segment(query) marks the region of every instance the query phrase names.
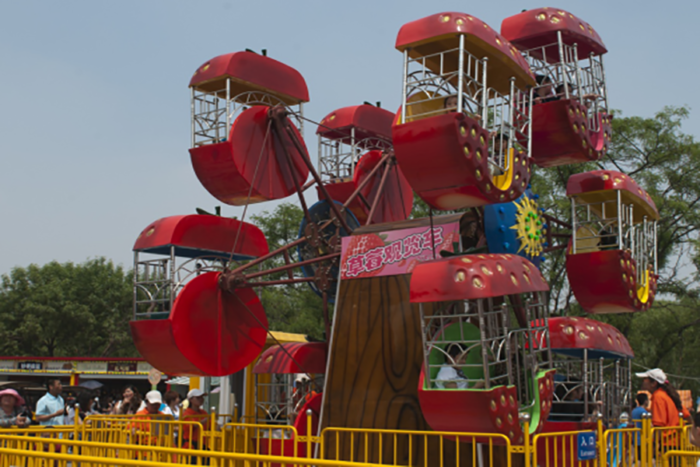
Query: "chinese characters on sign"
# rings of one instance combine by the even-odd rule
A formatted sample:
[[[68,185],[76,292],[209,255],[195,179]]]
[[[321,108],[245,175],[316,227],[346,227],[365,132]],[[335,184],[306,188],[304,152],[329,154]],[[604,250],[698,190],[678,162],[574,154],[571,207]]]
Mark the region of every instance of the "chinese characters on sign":
[[[112,372],[123,373],[136,372],[137,368],[137,362],[109,362],[107,366],[107,371]]]
[[[18,369],[21,370],[42,370],[42,363],[40,362],[19,362],[18,365]]]
[[[107,369],[107,362],[101,361],[94,362],[77,362],[77,371],[81,373],[85,372],[86,373],[96,373],[105,372]]]
[[[592,460],[596,458],[597,451],[596,438],[596,433],[592,431],[587,432],[582,432],[577,434],[578,460],[583,461]]]
[[[0,374],[6,374],[24,372],[39,372],[43,374],[68,374],[72,373],[85,374],[131,373],[135,374],[146,375],[153,368],[147,362],[141,361],[109,361],[105,359],[90,359],[82,360],[74,359],[70,361],[63,360],[45,359],[38,358],[34,360],[4,360],[0,359]]]
[[[417,263],[432,260],[440,257],[439,252],[443,250],[454,251],[453,241],[458,241],[458,223],[453,223],[433,227],[431,236],[431,227],[422,227],[389,232],[378,234],[367,234],[348,237],[343,238],[341,268],[341,279],[351,279],[365,277],[393,275],[410,273]]]

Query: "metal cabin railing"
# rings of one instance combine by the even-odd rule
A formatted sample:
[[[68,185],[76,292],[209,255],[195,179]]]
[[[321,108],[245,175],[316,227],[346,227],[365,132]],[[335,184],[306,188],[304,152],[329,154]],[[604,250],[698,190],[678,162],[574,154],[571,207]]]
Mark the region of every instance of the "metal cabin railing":
[[[572,235],[572,254],[585,253],[602,250],[630,250],[632,258],[637,262],[636,274],[637,284],[645,284],[647,271],[655,274],[657,270],[657,222],[649,219],[645,216],[641,222],[634,222],[635,218],[634,205],[623,204],[621,191],[616,190],[616,198],[588,203],[580,201],[575,196],[571,200],[571,212],[573,224]]]
[[[558,41],[553,43],[523,51],[522,53],[534,74],[548,77],[551,81],[557,97],[565,99],[576,99],[588,107],[588,126],[593,131],[599,131],[598,115],[603,112],[608,113],[607,90],[602,56],[591,54],[585,59],[579,61],[577,44],[569,45],[564,43],[560,32],[558,32]],[[539,85],[535,90],[543,86]]]
[[[578,358],[555,354],[555,358],[553,363],[557,373],[554,384],[553,402],[550,417],[550,421],[594,421],[599,413],[605,425],[610,425],[619,420],[623,412],[629,413],[632,404],[631,383],[631,360],[620,358],[588,358],[588,349],[583,349],[583,358]]]
[[[281,99],[262,91],[248,91],[232,96],[231,87],[231,79],[227,77],[225,88],[219,90],[206,92],[191,88],[191,148],[197,147],[202,145],[219,143],[227,140],[232,125],[238,115],[249,108],[258,105],[273,107],[279,105],[287,107],[294,118],[289,119],[294,122],[303,135],[303,103],[295,106],[287,106]]]
[[[372,150],[380,150],[385,151],[391,149],[392,145],[391,141],[376,137],[359,140],[355,137],[355,128],[351,128],[348,136],[341,138],[328,138],[320,134],[318,145],[318,162],[319,174],[323,181],[336,181],[348,179],[352,179],[355,169],[360,157],[364,152]]]
[[[514,297],[499,297],[452,303],[427,315],[421,307],[423,345],[426,381],[430,388],[435,387],[442,382],[435,376],[443,366],[452,366],[467,374],[482,374],[482,377],[470,377],[469,382],[474,387],[488,389],[501,385],[515,385],[518,389],[518,401],[523,411],[535,403],[534,387],[527,383],[528,377],[533,379],[539,369],[551,368],[551,355],[549,348],[546,302],[541,293]],[[451,345],[459,345],[467,355],[471,352],[480,352],[479,362],[456,364],[448,352]],[[521,309],[525,325],[519,324],[514,311],[515,306]],[[458,336],[446,330],[452,325],[459,328]],[[478,335],[468,329],[478,322]]]
[[[220,257],[212,256],[204,256],[193,258],[181,258],[175,255],[175,246],[170,246],[170,255],[157,255],[135,251],[134,255],[133,292],[134,296],[133,305],[134,319],[157,319],[167,317],[171,310],[176,296],[189,280],[203,273],[223,270],[224,265]]]
[[[408,122],[445,114],[449,112],[462,112],[469,117],[479,121],[481,127],[489,132],[489,165],[493,176],[501,175],[509,169],[508,156],[513,149],[531,154],[531,136],[532,90],[522,90],[516,87],[514,77],[507,95],[500,94],[488,85],[488,58],[478,58],[465,49],[465,38],[460,34],[458,47],[440,52],[412,58],[408,55],[408,51],[404,51],[404,72],[401,122]]]

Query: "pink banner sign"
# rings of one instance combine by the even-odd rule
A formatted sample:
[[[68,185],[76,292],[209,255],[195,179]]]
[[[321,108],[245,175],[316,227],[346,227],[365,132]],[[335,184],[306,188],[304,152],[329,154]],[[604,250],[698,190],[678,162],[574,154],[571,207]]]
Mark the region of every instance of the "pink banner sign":
[[[432,238],[430,226],[378,233],[373,233],[346,237],[342,239],[341,280],[381,276],[405,274],[410,273],[418,263],[440,258],[440,250],[454,251],[453,243],[459,242],[459,222],[434,226]]]

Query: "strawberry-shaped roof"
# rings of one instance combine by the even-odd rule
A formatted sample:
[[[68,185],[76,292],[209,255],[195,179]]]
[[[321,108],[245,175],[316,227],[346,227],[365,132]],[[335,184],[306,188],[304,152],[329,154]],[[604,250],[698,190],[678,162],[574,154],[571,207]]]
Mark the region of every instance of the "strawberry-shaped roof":
[[[226,54],[218,56],[206,62],[197,69],[191,79],[189,86],[203,92],[216,93],[221,97],[226,97],[226,78],[231,78],[230,98],[248,91],[262,91],[277,97],[289,105],[297,104],[310,101],[307,85],[303,77],[297,70],[271,58],[251,52],[246,51]]]
[[[654,202],[648,193],[644,190],[629,176],[620,172],[609,170],[596,170],[572,175],[567,182],[567,197],[575,196],[587,202],[593,203],[611,199],[614,194],[612,192],[618,190],[622,192],[623,203],[634,205],[634,223],[642,222],[644,216],[655,220],[659,220],[659,214]],[[616,207],[609,203],[611,210],[606,217],[615,216]],[[608,210],[608,206],[606,206],[606,214]]]
[[[267,241],[262,231],[257,226],[229,218],[211,215],[182,215],[162,218],[148,225],[141,233],[133,246],[133,250],[157,254],[170,254],[170,247],[174,245],[176,256],[183,257],[218,256],[227,260],[232,253],[234,259],[255,258],[269,253]]]
[[[410,299],[412,303],[478,299],[519,294],[530,292],[549,291],[549,286],[539,270],[527,259],[511,254],[482,254],[451,257],[429,262],[418,264],[413,271],[410,286]]]
[[[558,43],[557,36],[560,31],[563,42],[568,45],[577,44],[578,59],[585,59],[591,54],[600,55],[605,54],[607,50],[600,37],[590,24],[568,12],[557,8],[545,7],[525,11],[504,19],[501,26],[501,34],[521,50],[526,50]],[[547,61],[552,63],[559,62],[558,47],[552,47],[552,51],[547,50]]]
[[[579,317],[553,317],[548,320],[550,335],[550,346],[553,352],[579,356],[583,349],[588,349],[590,358],[608,357],[613,356],[634,357],[634,353],[626,337],[612,325],[591,319]]]
[[[338,139],[350,137],[352,128],[355,132],[355,141],[359,141],[366,138],[373,137],[377,137],[391,141],[391,128],[394,117],[394,113],[381,108],[370,105],[364,104],[362,105],[344,107],[336,110],[330,113],[322,119],[317,131],[318,134],[330,139]]]
[[[403,25],[398,34],[395,46],[400,51],[408,50],[409,56],[414,58],[444,52],[459,47],[459,35],[465,35],[465,49],[479,59],[488,57],[488,85],[505,95],[508,91],[511,77],[516,78],[516,86],[522,89],[535,84],[534,78],[526,61],[512,44],[487,24],[474,16],[457,12],[445,12],[432,15]],[[435,61],[427,60],[426,65],[434,71],[439,72],[441,62],[439,58]],[[456,69],[456,54],[449,54],[455,57],[455,63],[443,63],[444,69]]]

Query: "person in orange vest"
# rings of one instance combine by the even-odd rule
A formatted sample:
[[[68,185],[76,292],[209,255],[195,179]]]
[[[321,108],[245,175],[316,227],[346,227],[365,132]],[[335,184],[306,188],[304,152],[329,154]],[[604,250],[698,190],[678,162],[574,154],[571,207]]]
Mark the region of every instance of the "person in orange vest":
[[[652,423],[654,427],[679,427],[680,421],[679,413],[682,413],[683,418],[690,419],[690,412],[682,406],[680,396],[676,390],[667,379],[666,375],[660,368],[655,368],[642,373],[636,373],[637,377],[643,378],[642,388],[652,394],[651,410],[652,418]],[[669,430],[662,433],[661,437],[662,445],[655,448],[655,452],[662,452],[668,449],[679,445],[679,437],[675,430]]]
[[[189,405],[185,410],[181,412],[180,421],[185,422],[196,422],[200,423],[206,432],[209,428],[209,414],[202,408],[206,394],[201,389],[193,389],[188,392],[187,397]],[[200,431],[199,426],[195,425],[182,426],[183,434],[183,449],[205,449],[207,444],[204,436],[201,437],[202,442],[200,446]],[[192,463],[196,465],[196,457],[192,456]],[[208,459],[202,459],[205,466],[204,461],[208,461]]]
[[[167,428],[169,427],[160,424],[154,423],[150,420],[166,417],[158,417],[166,415],[159,410],[162,404],[162,397],[159,391],[154,390],[147,393],[144,400],[145,406],[136,412],[129,426],[133,437],[133,443],[146,446],[155,446],[159,445],[159,431],[163,430],[164,439],[167,439]],[[146,453],[141,453],[140,456],[145,460],[149,460]]]

